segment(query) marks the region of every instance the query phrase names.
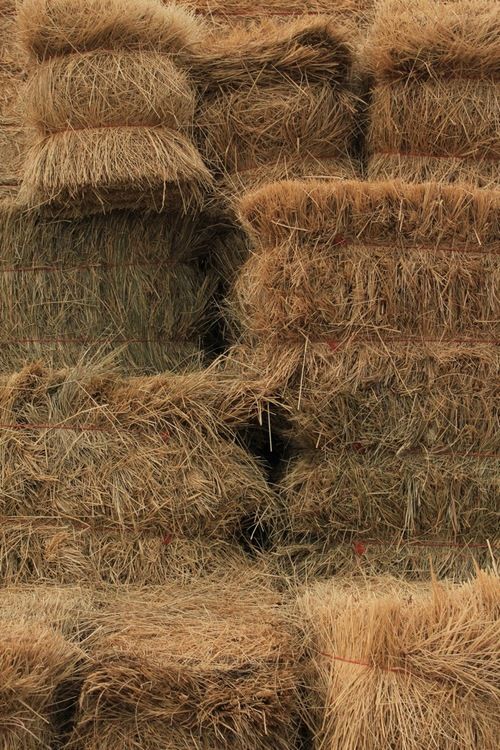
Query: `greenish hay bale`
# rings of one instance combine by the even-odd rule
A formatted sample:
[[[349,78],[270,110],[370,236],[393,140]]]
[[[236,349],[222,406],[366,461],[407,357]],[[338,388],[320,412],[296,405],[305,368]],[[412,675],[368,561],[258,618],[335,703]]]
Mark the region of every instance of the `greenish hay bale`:
[[[300,645],[295,628],[290,625],[282,597],[244,571],[236,572],[232,580],[218,580],[181,586],[167,584],[156,590],[127,590],[105,600],[103,609],[92,617],[90,624],[95,630],[86,642],[91,665],[82,687],[73,740],[79,747],[108,750],[157,747],[219,748],[263,750],[270,747],[286,750],[296,742],[297,729],[298,653]]]
[[[211,184],[211,178],[196,147],[183,134],[161,126],[152,127],[133,126],[104,129],[89,127],[79,131],[63,131],[49,135],[36,135],[26,151],[24,170],[19,196],[20,204],[33,208],[44,207],[56,214],[74,217],[96,213],[105,213],[118,208],[151,210],[156,212],[197,210],[204,201],[205,193]]]
[[[403,454],[408,451],[499,454],[499,413],[497,396],[500,361],[497,344],[437,340],[431,341],[359,341],[347,339],[343,342],[287,345],[269,344],[232,350],[226,367],[260,384],[263,402],[273,400],[284,408],[288,424],[281,418],[272,418],[273,428],[282,431],[297,444],[306,447],[334,447],[347,444],[360,450],[386,449]]]
[[[406,540],[395,532],[384,540],[378,539],[362,540],[355,534],[347,534],[344,539],[330,539],[322,535],[293,536],[289,534],[277,535],[273,547],[266,555],[271,570],[275,570],[278,579],[300,584],[330,578],[334,576],[346,576],[355,583],[367,577],[393,575],[404,581],[428,582],[433,576],[440,580],[462,582],[474,574],[478,566],[498,568],[500,561],[500,547],[497,540],[479,544],[454,544],[446,541],[421,539]]]
[[[260,524],[270,512],[275,498],[265,479],[263,468],[239,443],[234,429],[251,402],[239,386],[228,383],[215,370],[181,375],[164,375],[153,378],[125,378],[88,369],[52,371],[35,366],[0,378],[0,451],[3,466],[0,514],[7,516],[37,516],[44,519],[77,520],[123,533],[155,532],[160,528],[174,537],[228,540],[240,533],[243,524],[250,520]]]
[[[200,224],[193,220],[117,212],[105,217],[99,216],[74,221],[50,220],[38,214],[27,216],[18,211],[4,212],[0,228],[0,340],[1,344],[0,371],[8,372],[40,358],[56,367],[104,357],[114,358],[114,366],[141,372],[192,367],[201,363],[200,344],[210,325],[209,313],[216,282],[214,274],[202,269],[198,261],[205,249],[206,234]]]
[[[336,450],[304,452],[289,461],[278,484],[282,506],[278,522],[294,536],[309,535],[332,540],[353,537],[360,541],[372,538],[385,539],[398,532],[403,540],[408,538],[443,539],[455,544],[482,544],[496,536],[500,518],[500,494],[499,457],[485,457],[421,454],[397,455],[375,451],[360,453],[351,447]]]
[[[365,65],[372,75],[375,83],[369,115],[368,146],[369,155],[368,174],[373,179],[401,178],[407,180],[423,180],[433,166],[437,167],[435,179],[467,182],[480,187],[498,185],[498,162],[500,158],[500,88],[499,84],[500,60],[494,41],[500,33],[500,24],[495,3],[489,0],[436,3],[429,0],[419,0],[410,8],[399,0],[385,0],[377,8],[365,51]]]
[[[18,18],[20,40],[27,53],[35,60],[44,60],[50,57],[105,48],[115,50],[147,50],[178,55],[178,60],[189,55],[203,39],[203,27],[199,20],[187,9],[174,4],[164,4],[159,0],[87,0],[84,5],[78,0],[22,0]]]
[[[332,581],[319,584],[306,592],[299,601],[298,608],[303,624],[309,661],[304,707],[304,714],[315,738],[314,747],[366,750],[389,746],[396,750],[432,747],[438,750],[473,750],[478,747],[492,750],[497,747],[500,728],[496,707],[500,699],[498,683],[500,668],[497,645],[500,634],[500,587],[497,575],[478,572],[476,578],[460,586],[432,583],[419,591],[395,581],[391,591],[366,581],[353,590],[338,586]]]
[[[161,585],[168,580],[186,581],[233,568],[237,565],[249,564],[249,558],[236,542],[196,537],[175,537],[159,524],[155,533],[130,530],[120,533],[102,525],[39,519],[35,517],[3,517],[0,532],[0,579],[2,585],[18,586],[28,584],[67,585],[75,583],[92,586],[133,584],[142,586]],[[36,610],[37,620],[41,614]]]
[[[10,750],[37,750],[41,747],[51,747],[58,739],[64,712],[73,697],[75,681],[81,676],[82,651],[54,629],[34,623],[5,621],[0,614],[0,669],[2,676],[0,687],[0,746]]]
[[[27,83],[25,114],[27,123],[45,133],[91,127],[116,127],[138,125],[153,127],[159,125],[176,130],[188,130],[192,126],[195,104],[195,93],[187,74],[167,56],[155,52],[127,51],[111,54],[107,51],[97,50],[85,55],[71,55],[53,58],[37,66]]]

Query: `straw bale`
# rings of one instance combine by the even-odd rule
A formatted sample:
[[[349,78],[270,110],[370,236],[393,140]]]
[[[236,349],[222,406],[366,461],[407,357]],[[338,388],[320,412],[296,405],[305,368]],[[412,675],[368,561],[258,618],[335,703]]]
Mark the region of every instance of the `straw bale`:
[[[18,17],[20,39],[26,51],[36,60],[44,60],[50,57],[105,48],[112,50],[149,50],[161,53],[175,54],[179,60],[190,54],[203,39],[203,27],[199,20],[187,9],[174,4],[164,4],[159,0],[89,0],[83,3],[79,0],[23,0]]]
[[[228,539],[239,533],[247,521],[261,522],[274,502],[273,493],[266,483],[263,468],[238,442],[235,432],[227,422],[237,417],[242,404],[232,403],[231,385],[227,397],[221,393],[226,384],[223,378],[216,384],[217,372],[137,378],[127,378],[85,370],[49,371],[37,365],[0,378],[0,449],[2,464],[0,513],[5,516],[37,516],[48,519],[77,520],[100,525],[126,536],[128,532],[157,532],[159,527],[175,537]]]
[[[284,407],[294,429],[287,433],[297,444],[308,447],[347,444],[362,451],[369,448],[388,449],[403,454],[411,450],[498,454],[499,448],[499,426],[498,391],[500,360],[497,344],[437,340],[430,341],[347,341],[338,345],[312,344],[258,346],[253,352],[244,347],[232,351],[227,368],[242,372],[244,376],[267,384],[267,394]],[[288,430],[278,418],[273,425],[275,429]],[[265,388],[261,394],[265,401]]]
[[[201,226],[182,217],[173,218],[116,212],[106,217],[99,216],[73,221],[52,221],[35,214],[28,216],[14,211],[4,213],[0,228],[0,370],[4,372],[21,367],[24,363],[41,358],[54,366],[75,364],[84,357],[88,360],[114,355],[114,366],[146,372],[197,365],[200,360],[200,344],[209,327],[209,310],[216,283],[215,274],[202,268],[198,260],[204,250],[205,235]]]
[[[145,585],[161,585],[168,580],[184,580],[209,575],[219,570],[230,570],[249,561],[243,548],[234,541],[225,541],[216,539],[175,537],[159,523],[156,532],[128,531],[120,533],[101,525],[72,522],[68,523],[31,517],[3,517],[0,527],[0,580],[2,584],[16,585],[32,583],[100,585],[106,583],[116,586],[126,584]]]
[[[397,238],[403,244],[456,249],[498,249],[499,223],[499,199],[496,191],[481,191],[431,183],[410,186],[398,180],[385,183],[356,182],[352,181],[332,183],[313,181],[276,183],[244,196],[240,203],[241,218],[259,249],[267,251],[272,246],[290,242],[300,245],[312,244],[333,244],[341,238],[382,245]]]
[[[368,135],[368,175],[374,179],[402,178],[408,180],[422,180],[431,174],[431,167],[437,167],[434,179],[465,182],[482,187],[498,186],[498,164],[500,157],[500,57],[496,40],[500,33],[500,23],[495,3],[490,0],[460,0],[450,3],[436,3],[430,0],[419,0],[410,7],[400,0],[386,0],[379,4],[364,53],[366,67],[374,79]]]
[[[200,135],[200,147],[206,161],[220,173],[217,188],[223,203],[229,206],[242,189],[253,188],[267,181],[294,176],[322,175],[334,177],[356,176],[351,170],[350,151],[356,136],[356,115],[360,102],[351,85],[352,51],[347,35],[327,17],[306,18],[282,24],[268,20],[245,28],[236,28],[224,35],[220,33],[195,60],[192,74],[200,79],[204,95],[196,120]]]
[[[26,123],[47,133],[90,127],[115,127],[139,125],[151,127],[159,125],[176,130],[189,128],[193,120],[195,104],[195,93],[186,73],[167,56],[156,53],[139,51],[131,52],[127,51],[111,54],[107,51],[98,50],[83,56],[72,56],[52,58],[36,67],[35,73],[29,79],[26,92]]]
[[[500,491],[499,458],[493,457],[458,456],[415,453],[403,456],[373,451],[359,454],[348,447],[329,451],[311,451],[300,454],[289,462],[279,483],[284,515],[278,520],[294,535],[316,534],[324,538],[339,539],[351,534],[358,540],[389,537],[397,530],[403,538],[434,538],[465,543],[483,542],[497,534],[500,517]]]
[[[96,605],[96,589],[79,585],[60,585],[37,583],[21,585],[1,585],[0,590],[0,608],[1,618],[4,623],[33,624],[53,629],[67,638],[80,641],[85,635],[82,629],[83,616],[87,617]]]
[[[354,534],[346,535],[344,539],[328,539],[324,534],[295,536],[288,534],[278,535],[272,548],[267,553],[268,563],[280,579],[297,583],[326,579],[335,576],[346,576],[355,583],[369,576],[394,575],[401,581],[427,582],[433,577],[442,580],[461,582],[473,575],[479,566],[487,568],[500,565],[500,546],[497,540],[476,544],[458,543],[420,538],[406,540],[395,532],[384,540],[378,539],[360,539]]]
[[[55,743],[63,716],[74,691],[74,681],[78,676],[83,653],[54,629],[34,623],[17,623],[0,619],[0,670],[2,677],[0,684],[0,746],[6,750],[37,750],[41,747],[50,747]]]
[[[315,738],[313,747],[361,750],[389,747],[399,750],[416,750],[426,746],[442,750],[497,749],[500,724],[496,708],[500,699],[499,690],[500,584],[496,575],[479,572],[475,580],[456,586],[433,583],[419,591],[394,583],[392,592],[366,582],[354,591],[331,582],[318,584],[304,594],[299,603],[310,656],[310,667],[304,712]]]
[[[116,208],[133,209],[144,208],[158,212],[199,207],[203,200],[205,191],[211,183],[210,175],[196,147],[183,134],[162,126],[148,127],[127,127],[95,128],[89,127],[79,131],[66,130],[48,135],[35,135],[26,153],[25,165],[19,200],[30,207],[47,206],[57,213],[74,216],[108,212]]]
[[[287,750],[295,743],[297,729],[297,691],[299,642],[282,605],[282,598],[264,585],[248,579],[247,577],[181,586],[169,583],[157,590],[127,590],[107,600],[107,606],[91,620],[96,632],[88,638],[87,645],[92,664],[83,684],[74,735],[78,748],[108,750],[140,748],[170,748],[264,750],[270,747]]]

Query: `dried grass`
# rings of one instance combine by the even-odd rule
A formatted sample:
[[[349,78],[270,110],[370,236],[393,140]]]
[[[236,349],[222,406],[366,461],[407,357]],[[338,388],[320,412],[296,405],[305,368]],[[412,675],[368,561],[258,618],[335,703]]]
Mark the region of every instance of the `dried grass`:
[[[350,537],[356,540],[390,538],[399,533],[402,539],[434,539],[463,544],[483,543],[496,535],[500,518],[500,479],[498,471],[498,458],[416,454],[405,456],[370,451],[360,454],[348,447],[327,452],[315,451],[300,454],[288,464],[279,483],[283,511],[279,521],[292,535],[315,535],[332,543]]]
[[[58,735],[59,724],[74,690],[74,682],[78,675],[83,655],[81,650],[53,629],[36,623],[19,623],[0,619],[0,669],[2,677],[0,685],[0,746],[6,750],[37,750],[41,747],[51,747]]]
[[[351,85],[352,50],[346,34],[327,17],[314,18],[305,18],[281,24],[270,20],[216,36],[205,52],[196,58],[193,72],[203,86],[204,95],[197,118],[203,156],[219,174],[217,189],[223,206],[230,207],[240,192],[272,180],[321,174],[330,177],[354,176],[350,162],[350,151],[356,132],[355,116],[360,103]]]
[[[263,345],[250,352],[247,347],[233,350],[227,364],[229,370],[240,371],[249,379],[266,384],[268,394],[284,407],[294,429],[289,435],[297,443],[305,447],[347,445],[360,450],[375,448],[393,450],[403,455],[414,450],[434,452],[497,454],[499,447],[499,415],[497,393],[500,362],[497,345],[436,340],[427,342],[411,341],[347,341],[335,347],[325,344]],[[277,419],[273,424],[274,429],[287,428]]]
[[[78,748],[109,750],[136,748],[221,748],[263,750],[270,747],[287,750],[296,738],[298,652],[300,645],[283,609],[281,597],[254,579],[243,569],[231,579],[182,586],[167,584],[156,590],[128,590],[106,600],[104,609],[92,618],[94,633],[86,643],[92,663],[83,685],[74,735]]]
[[[500,589],[498,576],[478,573],[476,579],[457,587],[433,583],[419,591],[394,582],[392,590],[365,582],[356,590],[341,588],[330,582],[318,585],[305,593],[299,603],[299,611],[304,620],[311,662],[307,683],[309,699],[304,708],[315,737],[314,747],[365,750],[386,747],[403,750],[431,747],[437,750],[492,750],[497,747],[500,727],[496,710],[499,699],[498,679],[500,670],[497,645],[500,634]]]
[[[0,370],[4,372],[21,367],[26,362],[41,358],[54,366],[72,365],[82,360],[114,355],[115,364],[129,370],[147,372],[198,365],[200,358],[200,343],[209,326],[209,309],[216,284],[214,274],[202,268],[197,259],[204,252],[205,234],[197,223],[183,218],[135,215],[118,212],[106,217],[93,217],[76,221],[50,221],[38,215],[27,216],[14,210],[3,213],[0,228]]]
[[[250,559],[236,540],[224,541],[211,538],[176,538],[158,523],[156,531],[147,532],[130,530],[121,533],[102,525],[79,523],[75,521],[67,523],[30,517],[3,517],[0,528],[0,579],[2,585],[41,584],[82,584],[95,586],[132,584],[141,586],[162,585],[168,580],[187,581],[213,574],[218,571],[231,570],[237,565],[250,564]]]
[[[450,3],[436,3],[429,0],[419,0],[410,7],[400,0],[385,0],[378,7],[365,51],[367,69],[371,72],[375,84],[370,110],[368,175],[374,179],[402,178],[408,180],[422,180],[429,176],[451,182],[460,181],[483,187],[498,186],[498,162],[500,158],[499,119],[500,101],[500,59],[495,41],[500,33],[500,23],[495,3],[488,0],[462,0]],[[437,167],[435,175],[430,172],[433,166]]]
[[[91,127],[156,126],[189,131],[193,121],[195,102],[195,93],[187,74],[167,56],[155,53],[141,51],[131,52],[117,52],[112,55],[107,51],[97,50],[84,56],[72,56],[52,58],[38,66],[28,82],[26,93],[26,119],[28,124],[46,133],[85,128],[91,123]]]
[[[203,38],[203,27],[199,20],[187,9],[174,4],[165,4],[158,0],[88,0],[83,4],[78,0],[23,0],[18,19],[20,40],[27,52],[36,60],[44,60],[53,56],[96,50],[103,47],[112,50],[146,50],[186,57],[199,45]]]
[[[0,379],[1,516],[33,517],[70,523],[74,520],[124,536],[146,532],[180,538],[228,541],[240,533],[244,524],[262,522],[275,500],[259,463],[239,443],[233,428],[252,410],[252,393],[244,394],[239,383],[231,383],[214,369],[182,375],[166,375],[149,378],[123,378],[90,369],[52,371],[35,365]]]

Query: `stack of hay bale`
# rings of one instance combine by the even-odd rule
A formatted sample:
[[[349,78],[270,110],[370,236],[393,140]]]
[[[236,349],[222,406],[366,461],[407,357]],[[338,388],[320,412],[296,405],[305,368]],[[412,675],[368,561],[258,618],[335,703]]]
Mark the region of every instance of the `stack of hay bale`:
[[[128,0],[113,0],[104,6],[99,0],[84,4],[76,0],[24,0],[19,15],[21,41],[30,58],[31,73],[26,94],[26,121],[31,131],[20,195],[29,206],[47,205],[71,215],[121,208],[143,208],[160,211],[172,206],[200,205],[211,177],[191,139],[196,96],[187,71],[190,58],[202,38],[202,32],[194,17],[181,7],[163,5],[160,0],[132,3]]]
[[[392,561],[416,572],[435,546],[442,572],[454,564],[453,545],[476,544],[488,554],[487,542],[497,531],[499,478],[498,469],[498,316],[500,203],[497,193],[448,186],[306,181],[277,183],[247,196],[241,201],[241,217],[254,237],[254,251],[234,284],[233,313],[242,331],[241,367],[264,374],[272,392],[286,409],[291,426],[289,435],[297,451],[280,483],[283,503],[280,525],[289,543],[325,547],[335,571],[360,561],[385,567]],[[313,567],[317,562],[313,553],[306,559]]]
[[[365,63],[373,81],[367,140],[369,178],[382,180],[396,178],[412,181],[439,180],[447,182],[464,182],[481,187],[499,186],[500,134],[500,56],[498,52],[500,21],[497,3],[490,0],[456,0],[452,2],[384,0],[377,7],[366,48]]]

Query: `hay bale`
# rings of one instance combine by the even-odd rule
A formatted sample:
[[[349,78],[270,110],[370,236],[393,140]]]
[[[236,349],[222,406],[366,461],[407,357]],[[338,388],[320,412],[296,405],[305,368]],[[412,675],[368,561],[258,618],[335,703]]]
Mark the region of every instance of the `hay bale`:
[[[295,536],[312,534],[330,541],[352,539],[358,541],[390,538],[397,529],[402,539],[413,538],[467,544],[482,543],[496,536],[499,521],[500,485],[498,458],[486,457],[421,454],[402,456],[380,451],[358,452],[354,449],[342,448],[336,450],[305,452],[290,460],[279,483],[283,510],[280,523]]]
[[[292,429],[276,420],[274,427],[283,430],[297,445],[309,448],[345,445],[358,450],[391,450],[403,455],[414,450],[428,452],[486,453],[495,455],[499,448],[499,410],[496,396],[500,364],[497,345],[436,340],[427,342],[349,341],[340,346],[326,344],[260,345],[251,353],[246,346],[233,352],[228,366],[250,378],[267,383],[267,395],[263,388],[262,397],[274,397],[284,408]]]
[[[461,334],[488,339],[498,337],[499,233],[500,204],[496,192],[474,191],[432,183],[416,186],[393,183],[330,182],[296,182],[273,184],[243,198],[239,212],[256,248],[235,284],[233,312],[246,335],[268,339],[274,336],[291,340],[341,338],[358,333],[371,336],[404,335],[448,337]]]
[[[218,186],[222,199],[231,202],[240,191],[267,182],[292,176],[321,175],[328,177],[356,176],[351,159],[351,147],[355,138],[358,99],[351,86],[352,49],[346,35],[325,16],[314,20],[302,19],[283,24],[263,22],[248,29],[236,28],[228,34],[216,36],[206,51],[196,57],[194,69],[204,88],[204,96],[197,118],[204,157],[220,174]]]
[[[161,585],[168,580],[186,581],[206,576],[222,570],[231,570],[238,565],[249,564],[249,558],[237,542],[197,537],[186,538],[175,537],[159,524],[156,531],[147,532],[130,530],[120,532],[95,523],[62,522],[57,519],[44,520],[36,517],[3,517],[0,529],[0,580],[3,586],[39,583],[64,585],[76,583],[95,586],[110,584],[114,586],[127,584],[142,585]]]
[[[59,737],[64,716],[73,696],[75,682],[81,674],[82,651],[54,629],[37,623],[17,622],[0,618],[0,668],[2,676],[0,687],[0,745],[11,750],[37,750],[41,747],[53,746]]]
[[[222,393],[226,384],[212,371],[152,378],[124,378],[83,369],[52,371],[34,366],[0,378],[0,452],[3,464],[0,514],[4,516],[35,517],[70,522],[74,520],[123,534],[147,532],[170,534],[175,538],[229,540],[241,532],[244,522],[262,522],[275,500],[261,466],[238,442],[235,432],[240,405],[233,407]]]
[[[233,579],[179,586],[168,584],[157,590],[129,590],[105,599],[104,608],[92,618],[93,633],[86,642],[92,665],[83,683],[73,740],[82,748],[120,749],[145,748],[230,748],[234,750],[263,750],[270,747],[286,750],[295,742],[297,731],[296,717],[298,665],[296,656],[300,646],[282,605],[282,598],[261,583],[249,579],[248,572]]]
[[[339,587],[332,582],[317,585],[306,592],[299,602],[299,612],[304,622],[310,666],[304,712],[313,732],[315,748],[345,748],[363,750],[384,747],[409,750],[426,747],[442,750],[495,750],[500,729],[496,708],[500,699],[498,684],[500,669],[497,646],[500,635],[500,587],[497,575],[478,573],[476,579],[457,587],[433,583],[420,590],[402,586],[400,582],[380,587],[367,581],[356,590]]]
[[[500,62],[496,40],[500,33],[500,24],[496,3],[489,0],[460,0],[450,3],[437,3],[432,0],[419,0],[411,5],[401,0],[385,0],[377,8],[365,51],[366,65],[374,80],[368,135],[368,174],[371,179],[402,179],[419,182],[429,179],[451,182],[465,182],[481,187],[498,187],[498,164],[500,157],[500,88],[499,84]]]
[[[17,211],[3,211],[0,226],[0,371],[9,372],[39,358],[56,367],[107,357],[126,370],[145,372],[185,368],[198,365],[201,358],[201,345],[210,325],[209,313],[216,282],[214,274],[201,267],[200,260],[205,248],[205,234],[199,223],[180,217],[147,216],[120,212],[73,221],[51,221],[38,214],[27,216]]]
[[[32,128],[19,200],[30,207],[49,206],[51,211],[75,215],[105,212],[115,208],[145,208],[161,211],[200,205],[212,179],[190,137],[194,111],[195,91],[182,67],[202,38],[201,29],[188,11],[153,0],[138,4],[125,0],[114,0],[104,8],[96,1],[83,10],[74,0],[26,0],[19,13],[20,39],[34,63],[29,86],[26,121]]]

